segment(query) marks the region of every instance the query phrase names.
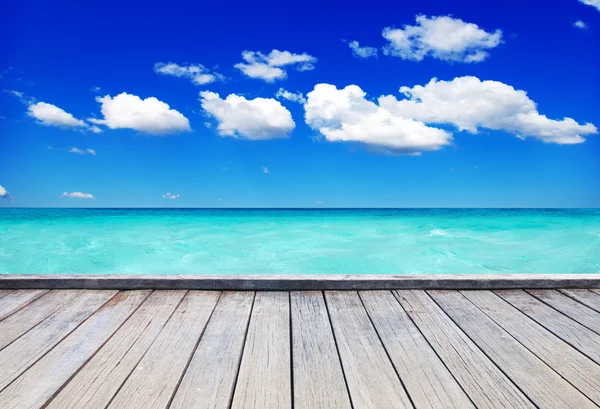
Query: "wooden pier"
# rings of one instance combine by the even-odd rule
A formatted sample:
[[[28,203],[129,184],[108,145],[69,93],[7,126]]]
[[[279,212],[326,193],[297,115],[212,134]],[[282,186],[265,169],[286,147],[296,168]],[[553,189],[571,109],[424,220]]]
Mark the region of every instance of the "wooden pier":
[[[588,275],[587,288],[551,288],[550,283],[534,285],[539,288],[507,289],[507,282],[488,289],[414,289],[235,291],[168,289],[87,289],[91,283],[68,289],[33,288],[44,285],[0,279],[0,408],[69,408],[128,408],[340,409],[453,408],[600,408],[600,277]]]

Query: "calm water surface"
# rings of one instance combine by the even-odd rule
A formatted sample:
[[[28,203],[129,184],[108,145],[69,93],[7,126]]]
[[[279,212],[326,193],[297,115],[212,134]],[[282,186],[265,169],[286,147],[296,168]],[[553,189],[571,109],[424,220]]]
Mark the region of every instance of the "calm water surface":
[[[0,273],[25,274],[67,274],[71,273],[110,274],[301,274],[520,273],[600,273],[600,209],[559,210],[464,210],[460,209],[334,210],[231,210],[181,209],[0,209]]]

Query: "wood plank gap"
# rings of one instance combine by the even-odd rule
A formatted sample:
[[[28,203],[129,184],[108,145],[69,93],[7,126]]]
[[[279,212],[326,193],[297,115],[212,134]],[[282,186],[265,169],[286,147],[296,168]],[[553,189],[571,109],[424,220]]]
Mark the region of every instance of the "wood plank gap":
[[[14,291],[8,294],[0,300],[0,321],[1,321],[7,318],[50,291],[47,289],[45,290],[20,290]]]
[[[600,314],[600,295],[586,289],[559,289],[560,292],[581,303],[592,309]]]

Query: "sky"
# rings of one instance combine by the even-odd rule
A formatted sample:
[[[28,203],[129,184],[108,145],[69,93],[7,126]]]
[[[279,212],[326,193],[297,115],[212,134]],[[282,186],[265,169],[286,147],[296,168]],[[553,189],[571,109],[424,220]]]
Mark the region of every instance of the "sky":
[[[83,2],[2,2],[0,13],[0,207],[594,207],[600,207],[600,0],[474,2],[429,0],[415,2],[373,1],[361,5],[344,2],[155,2],[92,0]]]

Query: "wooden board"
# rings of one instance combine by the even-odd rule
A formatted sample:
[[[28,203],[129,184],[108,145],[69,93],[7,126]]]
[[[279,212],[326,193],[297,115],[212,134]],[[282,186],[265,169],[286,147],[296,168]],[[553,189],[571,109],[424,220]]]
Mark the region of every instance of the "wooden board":
[[[436,290],[428,292],[431,296],[450,317],[515,384],[540,408],[564,409],[581,408],[596,408],[596,405],[526,348],[511,336],[483,312],[460,293],[455,291]],[[495,297],[492,293],[481,291]]]
[[[600,335],[600,314],[587,306],[555,290],[528,290],[529,293],[552,307]]]
[[[245,336],[252,307],[254,296],[253,292],[224,292],[218,303],[174,398],[170,409],[192,408],[196,409],[211,408],[216,409],[230,407],[243,349]]]
[[[470,398],[479,409],[508,408],[536,408],[522,393],[474,343],[466,336],[424,291],[396,291],[397,298],[408,314]]]
[[[136,291],[134,292],[121,292],[113,297],[72,333],[21,376],[0,393],[0,407],[4,409],[32,409],[42,407],[70,378],[106,341],[139,306],[148,295],[149,291]]]
[[[179,304],[186,292],[178,290],[168,291],[159,290],[152,293],[122,327],[117,332],[69,382],[51,402],[46,408],[65,409],[69,408],[104,409],[144,355],[156,338],[175,309]]]
[[[359,293],[378,333],[388,353],[414,404],[418,408],[474,408],[474,406],[433,350],[421,333],[408,316],[392,293],[388,291],[364,291]]]
[[[16,290],[18,291],[13,291],[0,298],[0,320],[2,320],[9,316],[21,308],[48,292],[48,290]]]
[[[522,290],[500,290],[495,293],[558,337],[587,356],[598,364],[600,364],[600,335],[594,332]]]
[[[0,350],[8,345],[22,335],[33,328],[38,324],[60,308],[69,303],[77,296],[80,295],[82,290],[55,290],[45,294],[0,322]]]
[[[7,385],[28,368],[96,311],[106,302],[118,292],[110,290],[101,290],[97,291],[85,291],[71,302],[51,315],[34,328],[0,351],[0,390],[4,389]]]
[[[353,406],[355,409],[370,408],[384,409],[389,408],[412,408],[412,405],[393,366],[384,349],[357,293],[353,292],[334,292],[325,293],[334,333],[336,338],[340,356]]]
[[[561,292],[587,306],[595,311],[600,313],[600,295],[594,292],[587,289],[581,289],[565,290],[561,290]]]
[[[290,330],[290,316],[289,293],[285,292],[258,292],[255,298],[245,343],[243,357],[240,366],[233,399],[232,409],[292,409]]]
[[[291,298],[293,369],[294,409],[351,409],[349,396],[322,292],[291,292]]]
[[[219,293],[190,291],[184,298],[171,317],[155,341],[123,385],[108,407],[113,408],[141,409],[166,408],[170,402],[196,346],[202,334],[219,297]]]

